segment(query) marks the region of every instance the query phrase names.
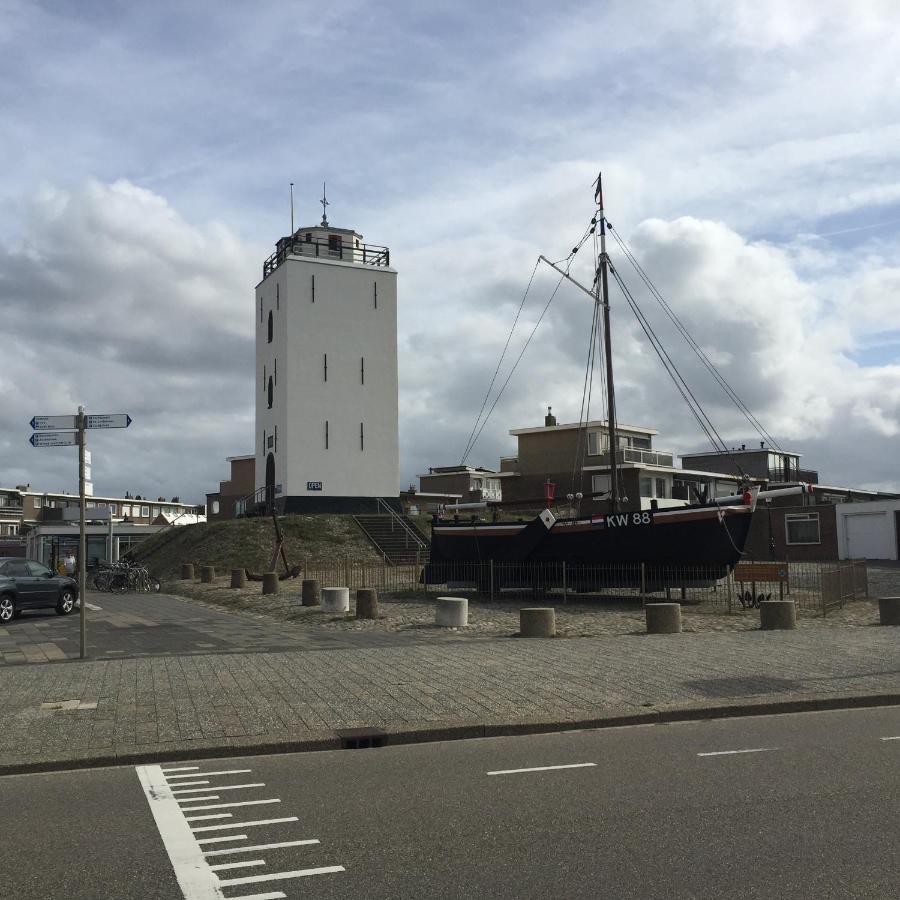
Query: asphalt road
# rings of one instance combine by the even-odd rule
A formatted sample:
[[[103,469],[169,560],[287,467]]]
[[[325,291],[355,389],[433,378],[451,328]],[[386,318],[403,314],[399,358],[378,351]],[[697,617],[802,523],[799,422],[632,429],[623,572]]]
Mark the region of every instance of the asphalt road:
[[[896,896],[900,862],[900,707],[610,729],[353,751],[252,757],[3,778],[0,782],[0,881],[5,896],[18,898],[197,898],[201,897],[544,898],[886,898]],[[234,866],[210,874],[209,865]]]

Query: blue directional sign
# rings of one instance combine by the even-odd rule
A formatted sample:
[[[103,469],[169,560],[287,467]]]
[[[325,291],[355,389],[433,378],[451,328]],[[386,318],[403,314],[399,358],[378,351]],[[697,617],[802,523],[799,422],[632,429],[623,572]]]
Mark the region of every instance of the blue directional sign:
[[[52,447],[75,446],[77,442],[77,434],[74,432],[53,432],[49,433],[35,433],[30,436],[30,442],[33,447]]]
[[[86,428],[91,429],[122,428],[128,428],[132,422],[130,415],[122,413],[123,414],[108,414],[104,415],[96,414],[88,414],[86,417]]]
[[[76,417],[73,415],[63,415],[61,416],[34,416],[30,421],[31,427],[35,430],[76,429]]]

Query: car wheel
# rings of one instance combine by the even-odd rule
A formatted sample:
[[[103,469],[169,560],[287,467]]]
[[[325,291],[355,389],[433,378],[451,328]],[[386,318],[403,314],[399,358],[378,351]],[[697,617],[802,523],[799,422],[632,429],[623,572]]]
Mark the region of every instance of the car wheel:
[[[56,607],[56,612],[60,615],[68,615],[73,611],[75,604],[75,596],[73,591],[69,588],[64,588],[61,592]]]
[[[5,624],[12,620],[16,614],[15,605],[12,597],[5,595],[0,598],[0,624]]]

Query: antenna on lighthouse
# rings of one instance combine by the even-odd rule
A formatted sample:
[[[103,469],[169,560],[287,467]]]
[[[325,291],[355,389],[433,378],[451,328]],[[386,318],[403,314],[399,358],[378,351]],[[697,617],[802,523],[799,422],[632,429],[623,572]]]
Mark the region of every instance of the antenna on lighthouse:
[[[325,189],[326,183],[327,182],[323,181],[323,198],[319,201],[323,207],[323,215],[321,223],[322,227],[328,227],[328,223],[326,215],[326,208],[329,204],[326,197],[326,191]]]

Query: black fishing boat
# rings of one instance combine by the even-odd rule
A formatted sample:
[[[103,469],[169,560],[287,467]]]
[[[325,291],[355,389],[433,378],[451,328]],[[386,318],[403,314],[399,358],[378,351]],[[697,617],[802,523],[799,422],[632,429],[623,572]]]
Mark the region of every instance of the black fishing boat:
[[[664,583],[666,572],[679,571],[681,584],[688,569],[697,573],[697,580],[708,583],[726,575],[742,557],[759,491],[746,480],[735,495],[676,508],[656,509],[631,509],[622,494],[618,457],[608,281],[611,272],[671,376],[671,356],[657,346],[655,334],[610,260],[606,246],[608,223],[603,209],[602,182],[598,176],[595,195],[596,211],[581,243],[572,250],[564,268],[543,256],[538,258],[594,300],[592,331],[588,364],[592,374],[596,358],[602,357],[605,377],[610,478],[610,489],[602,495],[607,511],[598,515],[558,517],[552,513],[553,491],[548,489],[543,511],[531,521],[480,521],[473,515],[467,522],[458,513],[468,514],[480,504],[463,504],[456,508],[452,520],[440,519],[433,523],[430,559],[422,578],[428,583],[445,583],[459,578],[467,566],[501,565],[510,571],[563,563],[575,567],[618,567],[622,583],[630,582],[652,570]],[[599,239],[593,286],[587,289],[568,273],[572,258],[590,234]],[[718,437],[718,446],[724,446],[704,412],[691,408],[707,435]],[[734,400],[741,401],[713,366],[716,377]],[[679,387],[682,395],[690,404],[694,394]],[[743,412],[758,426],[752,414],[743,405]],[[568,494],[569,500],[582,498],[580,494]],[[626,255],[631,253],[616,236]],[[803,493],[807,486],[789,490]],[[677,370],[681,386],[687,387]]]

